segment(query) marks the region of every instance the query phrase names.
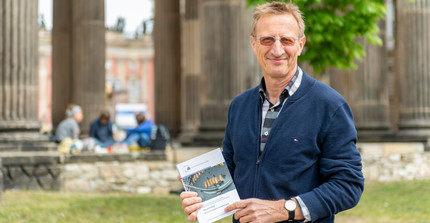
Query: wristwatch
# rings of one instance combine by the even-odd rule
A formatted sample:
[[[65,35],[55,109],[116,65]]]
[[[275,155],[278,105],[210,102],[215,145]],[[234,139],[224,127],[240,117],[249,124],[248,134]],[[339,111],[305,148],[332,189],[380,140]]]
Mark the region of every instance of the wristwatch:
[[[284,205],[286,210],[288,211],[289,215],[288,221],[293,221],[295,217],[295,210],[297,205],[296,204],[293,200],[289,199],[290,200],[286,200],[285,205]]]

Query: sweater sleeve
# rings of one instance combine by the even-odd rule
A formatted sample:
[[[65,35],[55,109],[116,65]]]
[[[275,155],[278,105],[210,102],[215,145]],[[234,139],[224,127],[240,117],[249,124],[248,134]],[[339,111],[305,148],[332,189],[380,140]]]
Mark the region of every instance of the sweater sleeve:
[[[231,175],[234,180],[234,171],[235,165],[233,159],[234,152],[233,149],[231,141],[231,135],[230,137],[231,131],[231,116],[232,104],[234,103],[231,103],[229,108],[228,115],[228,119],[225,132],[225,136],[222,144],[223,146],[223,150],[222,152],[227,165],[229,169]]]
[[[320,175],[323,179],[324,183],[309,192],[299,195],[309,210],[312,221],[333,215],[341,211],[354,207],[360,199],[364,188],[364,179],[362,173],[361,157],[359,152],[356,147],[356,132],[351,112],[349,107],[346,102],[337,108],[323,132],[321,139],[320,147],[322,155],[320,161]]]

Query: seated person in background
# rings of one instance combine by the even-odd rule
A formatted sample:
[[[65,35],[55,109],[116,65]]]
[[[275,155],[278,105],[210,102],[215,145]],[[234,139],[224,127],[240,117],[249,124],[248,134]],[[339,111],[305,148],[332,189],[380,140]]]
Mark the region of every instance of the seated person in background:
[[[145,117],[145,115],[137,112],[136,116],[136,120],[138,124],[137,128],[131,129],[126,131],[127,135],[126,139],[125,139],[121,142],[125,144],[128,146],[132,143],[135,142],[139,145],[139,147],[143,148],[147,147],[150,141],[150,135],[153,128],[155,126],[153,122]]]
[[[79,124],[77,124],[83,120],[83,113],[81,107],[77,105],[73,104],[69,104],[66,111],[66,116],[67,118],[62,121],[61,121],[56,130],[55,139],[55,141],[59,143],[63,141],[64,139],[69,138],[74,140],[78,139],[80,132]]]
[[[116,142],[113,138],[113,126],[111,121],[110,120],[110,113],[107,111],[102,111],[99,117],[93,121],[92,122],[90,126],[90,137],[94,139],[95,145],[98,145],[102,147],[106,148],[113,145]]]

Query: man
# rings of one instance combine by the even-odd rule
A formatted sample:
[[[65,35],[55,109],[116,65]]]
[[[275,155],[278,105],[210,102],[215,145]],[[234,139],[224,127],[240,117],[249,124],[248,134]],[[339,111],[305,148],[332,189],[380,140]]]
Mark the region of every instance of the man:
[[[360,153],[356,148],[356,133],[351,112],[347,103],[336,91],[305,74],[297,64],[297,59],[305,46],[304,25],[303,19],[298,7],[290,3],[270,2],[256,8],[251,36],[252,49],[264,74],[260,86],[248,90],[236,97],[230,105],[228,119],[223,146],[223,154],[242,200],[226,207],[226,211],[237,209],[234,218],[236,222],[280,222],[284,221],[311,222],[334,222],[334,214],[353,207],[359,202],[364,186]],[[198,209],[203,205],[194,192],[182,192],[181,197],[182,206],[190,221],[195,221]]]
[[[77,105],[71,104],[69,104],[66,110],[66,114],[67,118],[60,122],[56,130],[55,140],[59,143],[63,141],[64,139],[69,138],[74,140],[78,139],[80,132],[79,124],[83,119],[83,113],[81,107]]]
[[[107,111],[102,111],[97,119],[92,122],[90,126],[90,137],[94,139],[96,145],[98,145],[104,148],[111,146],[116,142],[113,138],[113,126],[111,121],[110,120],[110,113]]]
[[[145,115],[141,113],[136,113],[136,120],[138,125],[136,128],[130,129],[126,131],[127,135],[126,139],[125,139],[121,142],[125,144],[128,146],[134,142],[135,142],[142,148],[146,148],[150,142],[150,138],[151,132],[155,125],[151,120],[147,119]]]

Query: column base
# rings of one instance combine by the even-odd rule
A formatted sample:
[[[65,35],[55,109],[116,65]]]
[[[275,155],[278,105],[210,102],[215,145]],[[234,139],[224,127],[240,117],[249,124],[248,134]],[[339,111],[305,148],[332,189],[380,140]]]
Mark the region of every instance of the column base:
[[[187,146],[205,146],[218,147],[222,147],[222,142],[224,138],[225,134],[225,125],[213,124],[211,125],[202,125],[197,133],[196,132],[190,141],[186,142],[181,142],[182,145]]]
[[[180,144],[185,145],[190,145],[193,141],[195,137],[198,133],[198,128],[188,127],[183,127],[180,132],[177,138],[177,140]]]
[[[19,151],[23,152],[32,151],[56,151],[58,144],[49,141],[49,137],[38,132],[30,131],[8,131],[6,132],[0,132],[0,152],[15,152]]]
[[[411,143],[416,142],[423,143],[425,147],[425,151],[430,151],[430,128],[428,129],[402,129],[397,131],[381,130],[366,130],[358,131],[358,141],[361,142],[400,142]]]

